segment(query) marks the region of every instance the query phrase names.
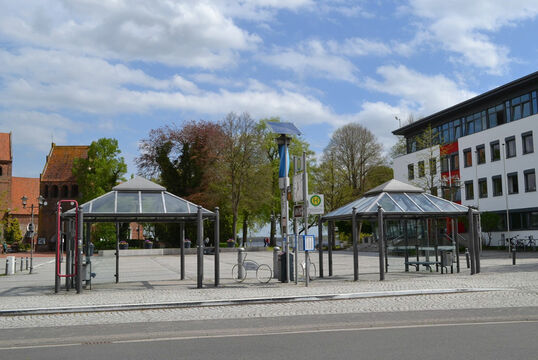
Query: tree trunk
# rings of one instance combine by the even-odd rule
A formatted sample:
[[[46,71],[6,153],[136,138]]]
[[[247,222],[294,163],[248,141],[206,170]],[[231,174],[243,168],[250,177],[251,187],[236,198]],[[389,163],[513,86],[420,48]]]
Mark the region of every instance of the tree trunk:
[[[248,230],[248,224],[247,226],[248,218],[248,212],[246,211],[244,212],[243,225],[243,240],[242,238],[243,247],[246,247],[247,242]]]

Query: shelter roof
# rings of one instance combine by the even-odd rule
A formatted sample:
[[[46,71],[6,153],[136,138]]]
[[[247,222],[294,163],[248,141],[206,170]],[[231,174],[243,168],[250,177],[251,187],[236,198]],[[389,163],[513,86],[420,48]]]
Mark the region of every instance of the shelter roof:
[[[199,206],[166,191],[166,188],[140,177],[136,177],[126,182],[114,187],[112,191],[81,205],[84,213],[84,220],[98,222],[113,222],[117,221],[126,222],[172,222],[196,218]],[[215,213],[201,207],[202,217],[213,217]],[[66,212],[66,216],[73,216],[76,210],[72,209]]]
[[[11,203],[14,209],[13,209],[12,213],[18,215],[31,215],[31,205],[34,204],[34,215],[38,215],[39,211],[38,201],[37,199],[40,194],[40,178],[35,178],[13,177],[12,178]],[[21,199],[25,195],[28,199],[26,208],[23,208]]]
[[[358,216],[369,218],[376,217],[379,205],[383,209],[385,216],[398,218],[403,217],[423,217],[452,216],[465,215],[468,211],[468,207],[429,194],[420,189],[408,184],[394,180],[391,180],[364,194],[365,196],[343,206],[323,216],[324,220],[340,220],[351,219],[354,207]],[[389,191],[383,191],[384,188]]]
[[[87,154],[90,147],[86,145],[80,146],[58,146],[53,143],[49,154],[41,177],[41,181],[76,181],[72,171],[74,160],[78,158],[87,158]]]
[[[10,161],[12,160],[11,147],[11,133],[0,133],[0,161]]]

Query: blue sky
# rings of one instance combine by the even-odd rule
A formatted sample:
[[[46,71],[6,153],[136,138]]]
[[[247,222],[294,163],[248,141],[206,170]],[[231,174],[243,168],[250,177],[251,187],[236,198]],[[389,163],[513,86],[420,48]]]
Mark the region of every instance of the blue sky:
[[[200,119],[218,121],[230,112],[248,112],[256,119],[276,116],[296,124],[315,152],[321,154],[335,128],[350,122],[358,122],[369,128],[388,149],[397,140],[390,134],[398,125],[395,115],[405,120],[411,113],[416,118],[425,116],[537,70],[538,48],[536,44],[538,5],[537,0],[411,1],[283,0],[233,1],[229,0],[188,1],[102,0],[0,0],[0,132],[13,132],[14,176],[38,177],[52,141],[59,145],[88,144],[101,137],[117,137],[131,174],[136,172],[133,162],[140,140],[147,137],[149,130],[167,124]]]

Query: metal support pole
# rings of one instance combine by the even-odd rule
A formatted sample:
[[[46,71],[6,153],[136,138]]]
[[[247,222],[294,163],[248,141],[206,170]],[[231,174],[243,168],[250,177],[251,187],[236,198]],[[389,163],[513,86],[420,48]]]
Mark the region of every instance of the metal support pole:
[[[438,223],[437,218],[432,219],[432,221],[434,221],[433,227],[435,244],[435,256],[436,268],[436,272],[438,272],[439,268],[439,263],[438,265],[439,259],[439,255],[438,248],[439,244],[438,233]],[[442,267],[441,270],[442,271],[443,271]]]
[[[119,283],[119,258],[120,254],[119,249],[120,228],[119,223],[116,222],[116,267],[116,274],[115,272],[116,283]]]
[[[466,248],[465,251],[466,264],[468,269],[470,268],[470,256],[468,248]]]
[[[385,279],[385,275],[384,270],[385,270],[384,261],[384,235],[385,237],[384,230],[383,209],[379,204],[378,206],[378,224],[379,240],[378,244],[379,250],[379,261],[380,281],[381,281]]]
[[[30,244],[31,251],[30,262],[30,268],[29,273],[32,274],[33,270],[33,263],[34,243],[34,204],[31,204],[31,227],[32,233],[30,239],[31,243]]]
[[[475,260],[476,260],[474,252],[475,251],[475,247],[474,242],[475,244],[474,234],[475,236],[474,227],[474,218],[473,213],[471,208],[469,208],[468,213],[468,224],[469,242],[469,246],[471,258],[471,275],[474,275],[476,273]]]
[[[478,232],[479,226],[479,213],[477,212],[478,213],[474,214],[475,219],[473,229],[474,229],[473,233],[475,234],[474,239],[475,249],[474,253],[475,257],[475,267],[476,273],[480,273],[481,272],[480,261],[480,255],[481,251],[480,250],[481,244],[479,230]]]
[[[215,251],[214,258],[214,267],[215,287],[218,287],[220,282],[220,218],[219,207],[216,207],[215,210],[214,236],[214,247]]]
[[[304,235],[308,235],[308,179],[307,172],[306,153],[304,150],[302,155],[303,171],[303,210],[304,220],[303,218],[304,224]],[[305,271],[306,277],[305,284],[308,288],[310,275],[309,272],[309,252],[305,249],[305,267],[306,267]],[[297,269],[295,273],[295,277],[297,280]],[[298,259],[296,254],[296,264],[298,263]]]
[[[459,257],[460,257],[459,249],[458,230],[457,222],[457,218],[455,218],[455,223],[453,229],[455,249],[456,261],[456,265],[457,273],[461,272],[460,271],[460,261]]]
[[[180,223],[180,279],[183,280],[185,279],[185,253],[184,248],[185,250],[185,243],[184,245],[185,239],[185,225],[182,221],[182,223]]]
[[[201,206],[198,206],[197,219],[197,288],[203,288],[203,227],[202,210]]]
[[[352,212],[352,233],[353,255],[353,265],[354,281],[358,281],[359,276],[358,259],[358,254],[357,233],[357,226],[356,211],[356,207],[353,207]]]
[[[328,258],[329,276],[332,277],[333,275],[333,260],[332,256],[334,241],[334,223],[333,221],[329,221],[328,226]]]
[[[76,292],[81,294],[82,288],[82,276],[83,278],[82,269],[83,245],[84,231],[83,212],[83,208],[79,206],[78,224],[75,225],[78,226],[78,239],[76,239],[77,243],[75,260],[76,264]]]
[[[68,292],[71,286],[71,279],[73,279],[69,276],[72,274],[72,268],[71,264],[72,260],[71,253],[71,246],[72,228],[72,221],[69,221],[67,226],[68,230],[67,234],[65,235],[66,255],[66,275],[68,275],[65,279],[66,292],[67,290]]]
[[[324,278],[323,267],[323,223],[321,215],[320,215],[318,219],[318,245],[319,265],[319,273],[320,278]]]
[[[405,248],[405,272],[408,272],[409,270],[409,260],[408,241],[408,229],[407,220],[404,220],[404,230]]]
[[[295,269],[294,274],[298,275],[298,231],[297,218],[296,220],[295,215],[294,213],[293,220],[293,228],[294,238],[293,236],[294,242],[294,252],[295,260],[294,265]],[[298,276],[295,276],[295,283],[297,286],[298,282]],[[295,158],[294,159],[295,168],[297,166],[297,162]]]
[[[57,230],[60,234],[57,234],[56,239],[55,263],[54,269],[55,277],[55,293],[59,293],[60,284],[59,269],[59,265],[61,248],[61,244],[58,243],[61,242],[61,225],[61,224],[58,223],[60,220],[59,212],[58,209],[56,214],[57,220]]]

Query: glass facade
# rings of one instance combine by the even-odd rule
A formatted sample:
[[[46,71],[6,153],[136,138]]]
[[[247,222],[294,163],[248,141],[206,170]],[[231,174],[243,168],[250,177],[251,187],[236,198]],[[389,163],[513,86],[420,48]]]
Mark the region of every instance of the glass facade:
[[[438,126],[432,128],[432,144],[446,144],[451,143],[463,136],[469,135],[513,121],[515,121],[538,113],[538,106],[537,91],[533,91],[504,101],[495,106],[446,122]],[[411,153],[422,149],[417,144],[417,140],[419,136],[412,136],[407,139],[407,152]]]

